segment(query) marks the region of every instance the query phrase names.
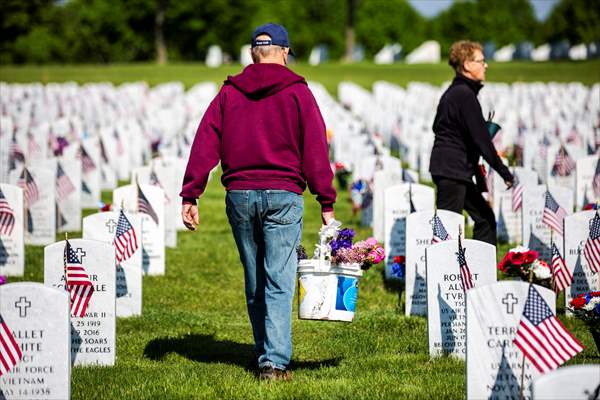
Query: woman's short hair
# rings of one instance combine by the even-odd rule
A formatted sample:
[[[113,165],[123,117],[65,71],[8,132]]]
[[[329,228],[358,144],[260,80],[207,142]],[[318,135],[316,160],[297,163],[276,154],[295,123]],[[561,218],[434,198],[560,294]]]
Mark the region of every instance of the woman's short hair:
[[[450,49],[448,64],[457,72],[463,72],[463,65],[465,61],[472,60],[474,54],[476,50],[483,51],[482,47],[480,43],[464,40],[453,43]]]

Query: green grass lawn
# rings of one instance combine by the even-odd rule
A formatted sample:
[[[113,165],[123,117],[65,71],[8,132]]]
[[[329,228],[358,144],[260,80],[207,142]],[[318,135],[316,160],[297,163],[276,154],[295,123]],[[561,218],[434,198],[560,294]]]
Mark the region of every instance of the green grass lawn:
[[[108,81],[117,84],[134,81],[145,81],[152,85],[169,81],[181,81],[188,87],[203,81],[212,81],[220,83],[229,75],[238,73],[243,68],[239,65],[226,66],[212,70],[203,64],[188,63],[159,66],[152,64],[96,65],[50,66],[0,67],[0,81],[17,82],[55,82],[74,81],[79,83]],[[403,85],[413,81],[429,82],[439,84],[452,79],[453,75],[450,67],[446,64],[422,65],[376,65],[368,63],[345,65],[331,63],[316,67],[303,64],[291,65],[292,69],[309,80],[321,82],[332,93],[336,93],[339,81],[349,80],[369,88],[376,80],[383,80]],[[494,82],[517,82],[549,81],[562,82],[578,81],[589,85],[600,81],[600,60],[580,62],[536,63],[526,62],[502,63],[491,63],[488,72],[488,80]]]
[[[290,383],[258,383],[246,365],[252,354],[252,337],[244,300],[243,273],[224,210],[224,191],[218,179],[213,179],[200,202],[200,225],[198,231],[179,233],[177,249],[167,249],[167,276],[144,278],[144,316],[117,320],[117,361],[113,368],[74,368],[72,374],[72,399],[186,399],[190,398],[285,399],[346,399],[350,398],[393,399],[415,398],[456,399],[465,398],[465,362],[446,357],[430,359],[428,354],[426,318],[403,316],[403,299],[399,300],[397,290],[384,287],[381,265],[367,272],[361,282],[356,318],[352,324],[298,320],[294,309],[293,331],[294,354],[293,358],[294,380]],[[94,81],[120,82],[146,80],[151,84],[180,79],[187,85],[206,80],[221,81],[225,75],[239,71],[239,66],[211,70],[199,65],[179,65],[160,67],[149,65],[97,66],[0,68],[0,80],[13,82]],[[340,80],[352,80],[366,86],[377,80],[383,79],[402,84],[415,80],[439,83],[452,77],[447,66],[399,66],[383,67],[368,65],[308,67],[301,65],[293,68],[313,80],[321,81],[332,92]],[[600,62],[540,64],[496,64],[491,66],[490,79],[495,81],[576,80],[589,84],[600,81]],[[565,324],[587,348],[570,363],[600,363],[591,335],[579,320],[562,318]],[[312,252],[320,224],[319,208],[312,196],[306,195],[303,245]],[[26,246],[26,277],[9,281],[43,281],[43,247]],[[352,218],[348,194],[340,191],[335,215],[347,226],[356,229],[358,239],[365,239],[371,231],[358,226],[358,219]],[[505,253],[509,246],[503,245],[498,248],[499,256]],[[103,199],[110,201],[110,193],[104,192]],[[70,233],[69,237],[80,237],[80,233]]]

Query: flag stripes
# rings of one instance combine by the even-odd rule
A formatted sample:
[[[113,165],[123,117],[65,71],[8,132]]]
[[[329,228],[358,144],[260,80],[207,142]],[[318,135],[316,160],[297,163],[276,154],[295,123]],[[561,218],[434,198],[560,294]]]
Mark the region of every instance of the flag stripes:
[[[523,196],[524,186],[515,175],[515,181],[512,190],[512,208],[513,212],[516,212],[521,208]]]
[[[593,272],[596,273],[600,272],[600,216],[597,210],[589,225],[589,235],[587,240],[585,244],[583,253],[588,265]]]
[[[75,191],[75,187],[72,182],[69,178],[65,173],[60,162],[57,163],[56,184],[56,189],[58,197],[58,200],[62,200]]]
[[[38,187],[30,172],[27,168],[24,168],[17,182],[17,186],[23,190],[24,198],[25,203],[26,207],[32,206],[34,204],[40,199],[40,195]]]
[[[572,281],[572,275],[565,263],[564,259],[561,254],[555,243],[553,241],[552,246],[552,261],[550,265],[551,271],[554,281],[555,289],[557,293],[563,290],[571,285]]]
[[[558,204],[550,192],[546,190],[545,197],[545,204],[543,214],[543,222],[556,231],[559,235],[563,236],[563,220],[567,215],[567,211]]]
[[[472,275],[470,269],[467,264],[465,255],[466,249],[462,247],[461,242],[459,237],[458,248],[458,252],[456,253],[460,271],[460,275],[463,286],[463,290],[466,291],[473,288],[474,286]]]
[[[0,190],[0,235],[5,235],[10,236],[13,230],[15,222],[15,215],[14,211],[10,206],[1,189]]]
[[[86,311],[94,291],[93,285],[83,265],[67,240],[64,252],[64,265],[66,280],[66,287],[69,292],[71,301],[71,315],[74,317],[81,317],[85,316]]]
[[[120,210],[116,233],[114,240],[115,250],[117,262],[120,263],[131,257],[134,254],[138,247],[136,234],[134,229],[122,210]]]
[[[158,225],[159,221],[158,217],[152,206],[144,194],[139,185],[136,185],[138,193],[138,211],[145,214],[149,215],[154,222]]]
[[[0,376],[10,371],[22,358],[22,352],[12,333],[0,314]]]
[[[540,373],[548,372],[557,368],[583,350],[583,346],[577,341],[557,318],[532,284],[530,287],[524,310],[519,325],[514,342]]]

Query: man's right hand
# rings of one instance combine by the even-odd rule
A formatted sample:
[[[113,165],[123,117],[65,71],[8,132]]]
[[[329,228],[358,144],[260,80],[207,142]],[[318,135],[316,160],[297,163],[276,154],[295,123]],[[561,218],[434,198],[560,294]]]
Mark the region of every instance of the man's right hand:
[[[189,230],[194,231],[199,223],[199,218],[197,205],[187,204],[183,204],[182,209],[182,219],[184,224]]]
[[[507,190],[511,189],[512,188],[514,184],[514,180],[510,180],[512,181],[505,181],[506,189]]]
[[[322,212],[322,221],[324,225],[327,225],[329,221],[335,219],[334,212],[332,211],[325,211],[327,212]]]

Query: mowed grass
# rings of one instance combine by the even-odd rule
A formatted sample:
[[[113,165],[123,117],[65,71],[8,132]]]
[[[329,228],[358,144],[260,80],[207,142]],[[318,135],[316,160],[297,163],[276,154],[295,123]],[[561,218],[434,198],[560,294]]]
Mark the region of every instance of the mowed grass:
[[[381,265],[369,270],[361,281],[355,322],[345,323],[297,320],[295,303],[293,317],[293,382],[268,384],[257,382],[247,363],[252,355],[252,335],[246,312],[243,290],[243,272],[224,211],[224,191],[216,176],[199,202],[201,223],[197,232],[179,232],[177,249],[167,249],[167,273],[163,277],[144,277],[144,311],[141,317],[117,320],[117,361],[114,367],[77,367],[72,370],[72,399],[338,399],[358,398],[381,399],[462,399],[465,392],[465,362],[446,357],[431,359],[428,354],[426,318],[404,317],[404,299],[397,289],[384,285]],[[214,70],[198,65],[180,65],[161,67],[150,65],[118,66],[95,66],[0,68],[0,80],[13,82],[108,81],[115,83],[144,80],[152,85],[171,80],[182,80],[188,87],[203,80],[222,81],[226,75],[240,71],[239,65]],[[326,65],[318,68],[299,65],[293,68],[310,79],[322,82],[333,93],[340,80],[351,80],[367,87],[377,80],[386,80],[402,84],[415,80],[438,84],[453,77],[445,65],[421,66]],[[490,70],[490,81],[581,81],[587,84],[600,81],[600,62],[537,64],[494,64]],[[570,363],[600,363],[591,335],[581,321],[561,317],[564,323],[587,348]],[[311,195],[306,194],[303,244],[311,253],[320,225],[319,207]],[[26,246],[26,277],[9,281],[43,281],[43,247]],[[339,191],[336,215],[346,226],[356,229],[358,239],[370,236],[370,229],[361,228],[352,216],[348,193]],[[498,247],[498,257],[504,254],[509,246],[503,245]],[[110,201],[111,193],[103,192],[103,200]],[[82,233],[72,232],[68,237],[80,237]],[[562,295],[558,301],[560,313],[562,309]]]
[[[76,367],[72,373],[72,399],[334,399],[363,398],[375,399],[428,398],[462,399],[465,392],[465,362],[447,357],[431,359],[428,354],[426,318],[404,317],[404,298],[397,289],[384,285],[381,265],[367,272],[361,281],[355,322],[349,323],[298,320],[295,300],[293,319],[293,364],[294,378],[291,383],[259,383],[247,363],[252,355],[252,335],[246,312],[243,290],[243,272],[224,211],[224,192],[218,179],[213,179],[200,202],[200,225],[197,232],[179,232],[177,249],[167,249],[167,274],[161,277],[144,277],[143,316],[117,320],[117,361],[114,367]],[[570,363],[599,363],[600,359],[590,334],[580,320],[561,318],[587,348]],[[320,222],[320,209],[311,195],[306,195],[303,244],[310,251],[316,241]],[[340,191],[335,215],[347,226],[356,229],[358,238],[367,238],[371,230],[359,227],[358,219],[352,217],[348,193]],[[43,281],[43,247],[26,246],[26,281]],[[506,245],[499,248],[499,254],[506,252]],[[81,233],[73,232],[68,237],[79,237]],[[106,191],[103,197],[108,200],[110,195]]]
[[[146,81],[150,86],[169,81],[180,81],[188,88],[199,82],[210,81],[220,84],[230,75],[239,73],[242,69],[242,65],[236,64],[213,69],[199,63],[179,63],[162,66],[141,63],[139,64],[125,64],[97,65],[0,67],[0,81],[15,82],[39,82],[43,83],[72,81],[80,83],[93,82],[111,82],[115,84],[136,81]],[[444,63],[415,65],[398,64],[394,65],[376,65],[371,63],[349,64],[330,63],[315,67],[305,64],[296,64],[289,66],[308,80],[320,82],[334,95],[337,91],[337,84],[342,81],[352,81],[369,89],[374,81],[383,80],[405,86],[411,81],[428,82],[438,85],[453,78],[453,73],[450,67]],[[577,81],[589,85],[600,81],[600,60],[573,62],[536,63],[528,62],[498,63],[491,62],[488,70],[487,79],[492,82],[566,82]]]

